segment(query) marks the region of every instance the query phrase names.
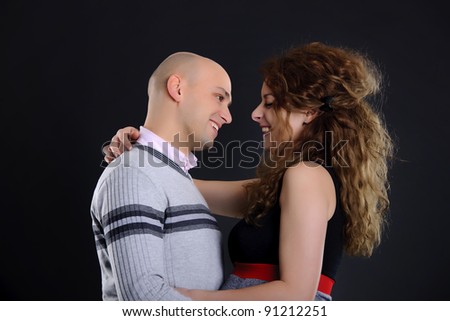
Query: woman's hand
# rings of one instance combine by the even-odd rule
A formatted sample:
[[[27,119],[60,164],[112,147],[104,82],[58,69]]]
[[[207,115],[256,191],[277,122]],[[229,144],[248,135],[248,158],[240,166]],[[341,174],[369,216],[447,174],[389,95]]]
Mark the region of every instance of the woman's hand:
[[[185,288],[175,288],[176,292],[177,291],[183,295],[187,297],[190,297],[190,290]]]
[[[125,149],[130,151],[132,147],[132,142],[136,141],[140,135],[139,130],[131,126],[129,126],[118,130],[116,134],[112,138],[110,144],[103,147],[104,159],[108,164],[123,153]]]
[[[174,289],[183,295],[192,299],[192,300],[199,301],[210,300],[214,300],[214,294],[220,292],[220,291],[197,290],[194,289],[178,288]]]

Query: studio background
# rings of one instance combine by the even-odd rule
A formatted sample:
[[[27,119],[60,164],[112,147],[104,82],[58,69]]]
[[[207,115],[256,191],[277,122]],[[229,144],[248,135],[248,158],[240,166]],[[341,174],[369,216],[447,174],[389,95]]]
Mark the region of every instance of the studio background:
[[[1,97],[3,190],[0,220],[0,300],[101,300],[100,274],[91,227],[89,208],[93,190],[102,170],[101,145],[109,140],[119,128],[130,125],[137,127],[145,120],[147,103],[146,86],[150,74],[164,58],[175,51],[192,51],[214,59],[227,69],[233,81],[233,123],[221,129],[217,142],[224,145],[232,141],[261,140],[261,129],[250,119],[250,112],[259,103],[261,79],[257,69],[264,59],[293,45],[314,41],[361,50],[378,63],[385,75],[383,109],[388,126],[396,141],[399,161],[395,162],[391,174],[391,205],[388,228],[382,243],[370,259],[344,258],[333,294],[335,300],[449,300],[449,228],[450,224],[448,152],[449,86],[449,22],[443,1],[398,2],[382,0],[374,2],[354,1],[260,1],[253,3],[242,1],[4,1],[0,6],[1,40]],[[202,166],[190,172],[196,178],[239,179],[253,177],[254,169],[239,168],[240,155],[234,150],[231,169],[226,163],[214,170]],[[227,234],[236,220],[218,218],[224,238],[225,260]]]

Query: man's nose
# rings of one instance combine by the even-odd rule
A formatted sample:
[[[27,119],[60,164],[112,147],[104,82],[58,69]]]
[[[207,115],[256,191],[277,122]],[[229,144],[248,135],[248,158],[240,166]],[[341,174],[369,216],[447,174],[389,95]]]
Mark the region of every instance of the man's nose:
[[[219,113],[220,118],[225,122],[223,123],[230,124],[232,121],[232,116],[230,112],[228,106],[226,109]]]

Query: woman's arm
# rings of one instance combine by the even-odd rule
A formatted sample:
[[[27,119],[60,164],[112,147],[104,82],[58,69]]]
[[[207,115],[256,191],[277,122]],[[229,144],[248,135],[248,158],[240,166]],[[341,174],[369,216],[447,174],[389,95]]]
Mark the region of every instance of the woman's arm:
[[[280,234],[280,251],[279,255],[280,273],[280,280],[274,281],[259,285],[241,289],[216,291],[189,290],[181,292],[196,300],[314,300],[317,289],[321,270],[327,223],[334,210],[336,201],[334,185],[332,179],[326,170],[320,166],[313,167],[308,164],[302,163],[294,168],[289,168],[284,175],[280,200],[281,211]]]
[[[224,216],[239,218],[243,217],[243,212],[246,206],[247,198],[247,194],[245,189],[245,185],[255,180],[253,179],[234,181],[227,181],[205,180],[194,179],[195,184],[205,199],[212,213]]]

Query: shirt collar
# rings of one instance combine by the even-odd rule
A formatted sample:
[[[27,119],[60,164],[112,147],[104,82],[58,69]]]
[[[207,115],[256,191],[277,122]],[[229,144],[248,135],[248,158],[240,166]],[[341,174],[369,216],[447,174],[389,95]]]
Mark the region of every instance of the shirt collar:
[[[178,149],[174,147],[168,142],[150,130],[140,125],[140,136],[137,142],[144,146],[148,146],[160,152],[165,155],[171,160],[177,164],[186,174],[192,168],[197,166],[197,158],[192,152],[187,155],[182,152]]]

